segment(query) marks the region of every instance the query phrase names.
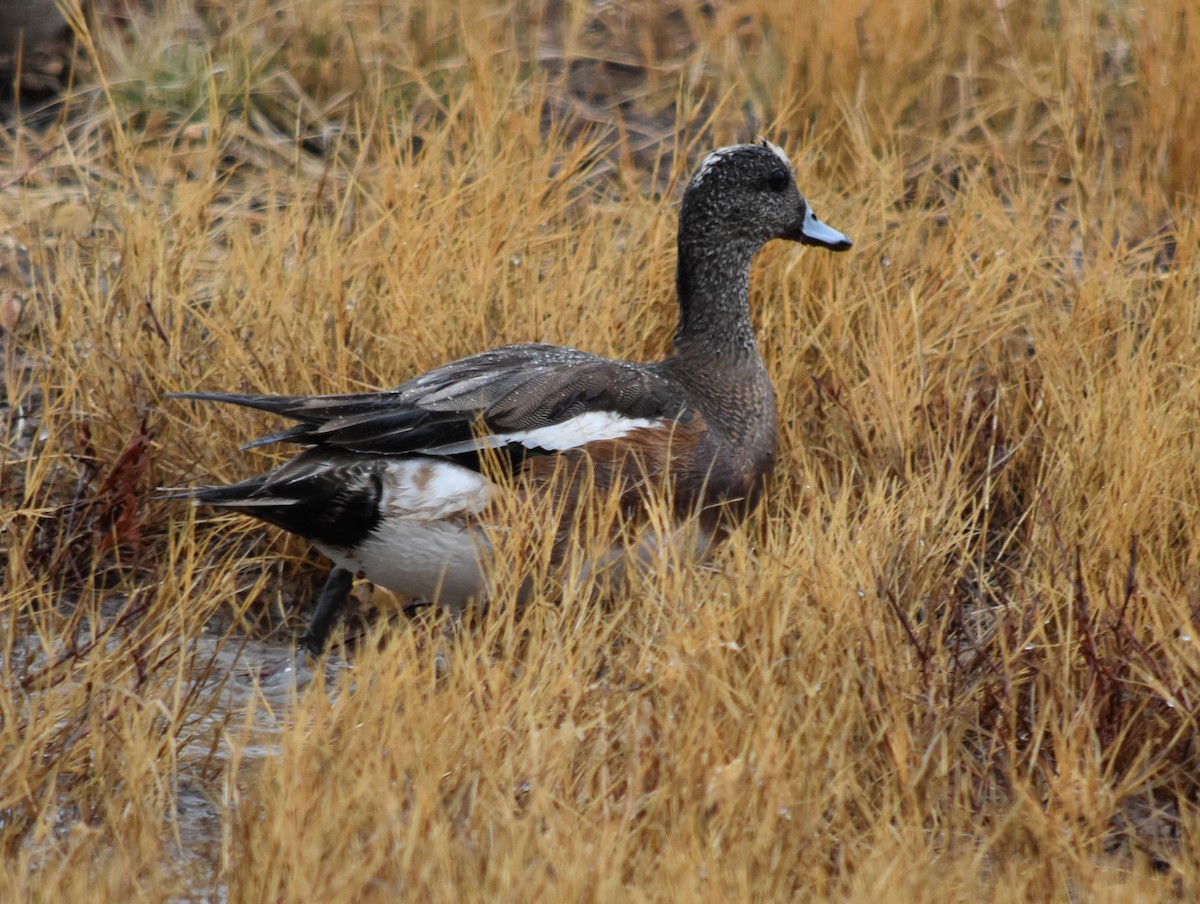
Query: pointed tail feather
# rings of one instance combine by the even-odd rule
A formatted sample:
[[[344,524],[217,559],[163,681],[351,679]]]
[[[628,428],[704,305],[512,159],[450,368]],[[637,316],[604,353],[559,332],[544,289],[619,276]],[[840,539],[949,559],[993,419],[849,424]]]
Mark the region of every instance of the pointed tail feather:
[[[179,392],[165,394],[164,398],[215,402],[260,410],[302,421],[310,420],[308,416],[295,410],[304,402],[304,397],[292,396],[244,394],[212,392]]]

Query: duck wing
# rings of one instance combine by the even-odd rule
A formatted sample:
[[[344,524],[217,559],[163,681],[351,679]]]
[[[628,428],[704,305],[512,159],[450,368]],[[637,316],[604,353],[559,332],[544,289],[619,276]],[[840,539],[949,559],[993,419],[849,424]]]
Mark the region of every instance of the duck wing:
[[[298,422],[294,427],[254,440],[248,448],[282,441],[377,455],[421,455],[451,458],[476,457],[485,449],[511,449],[524,455],[550,453],[623,436],[635,429],[667,426],[686,418],[687,406],[679,387],[642,365],[609,359],[570,348],[541,344],[506,346],[450,362],[387,391],[323,396],[278,396],[217,393],[179,393],[172,397],[226,403],[267,411]]]

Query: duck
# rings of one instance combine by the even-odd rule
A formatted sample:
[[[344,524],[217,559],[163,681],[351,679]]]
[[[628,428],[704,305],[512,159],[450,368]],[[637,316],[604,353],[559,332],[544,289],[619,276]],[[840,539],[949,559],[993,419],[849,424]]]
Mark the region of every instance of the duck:
[[[677,524],[696,525],[687,544],[701,558],[756,507],[774,466],[778,436],[774,390],[751,324],[749,284],[752,259],[767,242],[779,239],[841,252],[852,247],[851,238],[819,220],[799,190],[787,153],[766,139],[714,149],[703,158],[684,189],[678,221],[676,283],[679,317],[671,355],[646,363],[606,358],[578,349],[542,343],[508,345],[454,360],[384,391],[312,396],[182,392],[172,398],[256,408],[287,420],[291,426],[248,443],[244,449],[284,442],[304,448],[274,470],[228,485],[203,486],[185,491],[196,503],[239,512],[303,537],[333,563],[299,647],[319,657],[357,577],[408,598],[436,603],[456,617],[469,605],[485,603],[496,534],[507,511],[497,500],[518,483],[528,495],[554,494],[569,501],[559,511],[564,535],[581,521],[570,516],[584,494],[619,493],[624,518],[646,520],[649,490],[666,492]]]

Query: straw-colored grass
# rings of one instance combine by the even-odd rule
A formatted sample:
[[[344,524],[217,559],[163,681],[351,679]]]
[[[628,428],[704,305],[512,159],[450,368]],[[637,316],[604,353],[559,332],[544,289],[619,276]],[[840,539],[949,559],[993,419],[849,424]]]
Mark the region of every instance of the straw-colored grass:
[[[960,901],[1195,899],[1200,892],[1200,214],[1200,7],[1188,0],[1136,5],[1067,0],[864,3],[540,3],[173,0],[151,15],[110,4],[83,22],[72,85],[53,124],[22,109],[0,137],[0,428],[0,899],[7,901],[745,900]],[[335,392],[390,385],[450,358],[509,341],[544,340],[635,359],[664,354],[674,325],[674,228],[681,185],[705,149],[761,133],[785,144],[818,214],[857,240],[847,256],[771,245],[754,265],[755,320],[779,397],[783,449],[766,504],[707,566],[668,561],[600,607],[585,586],[546,591],[521,613],[504,596],[449,644],[434,613],[404,621],[386,594],[358,593],[376,612],[339,651],[353,663],[292,694],[258,688],[253,674],[286,654],[322,568],[303,543],[249,522],[154,498],[154,488],[241,477],[279,458],[236,448],[273,426],[262,416],[163,399],[172,390]]]

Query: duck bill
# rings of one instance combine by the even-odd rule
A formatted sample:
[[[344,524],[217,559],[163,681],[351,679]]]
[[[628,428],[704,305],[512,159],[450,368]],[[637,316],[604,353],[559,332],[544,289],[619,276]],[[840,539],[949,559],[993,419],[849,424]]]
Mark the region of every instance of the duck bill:
[[[842,233],[823,223],[813,215],[812,210],[806,204],[803,222],[800,229],[791,237],[805,245],[824,247],[833,251],[845,251],[852,247],[852,240]]]

